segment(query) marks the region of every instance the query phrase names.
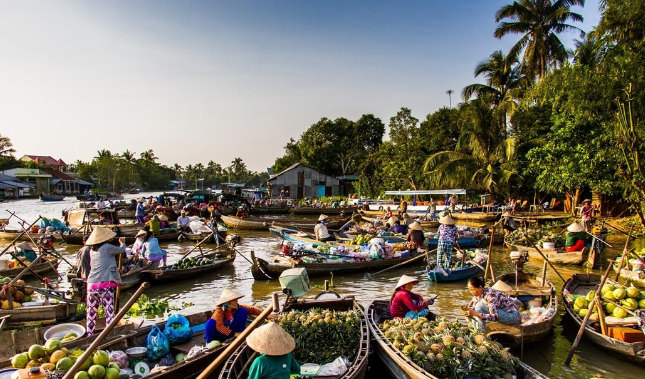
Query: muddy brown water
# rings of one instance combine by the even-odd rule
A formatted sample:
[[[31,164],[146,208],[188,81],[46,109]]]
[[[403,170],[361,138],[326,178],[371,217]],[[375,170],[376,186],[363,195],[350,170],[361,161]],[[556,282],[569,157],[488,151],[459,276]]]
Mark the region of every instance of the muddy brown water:
[[[579,328],[564,315],[566,311],[561,307],[552,332],[547,338],[537,344],[525,346],[523,360],[533,367],[552,378],[641,378],[645,377],[645,368],[620,359],[583,339],[569,368],[563,364]],[[278,281],[255,281],[250,274],[250,263],[239,255],[234,265],[208,275],[166,285],[155,285],[146,292],[153,299],[166,300],[172,305],[180,307],[184,301],[194,304],[183,310],[184,313],[211,309],[223,288],[232,287],[246,295],[242,302],[264,306],[270,303],[271,293],[281,291]],[[347,275],[310,278],[313,286],[322,287],[324,280],[333,280],[334,290],[342,294],[352,294],[365,306],[373,299],[388,298],[396,282],[402,274],[413,275],[423,279],[423,263],[392,270],[370,279],[361,273]],[[435,312],[448,318],[463,318],[459,311],[460,306],[468,304],[471,298],[463,282],[432,284],[423,281],[414,290],[425,297],[438,295],[434,308]],[[0,218],[7,218],[10,210],[31,223],[40,215],[47,217],[60,217],[61,211],[72,207],[75,201],[72,197],[60,202],[45,203],[36,199],[0,202]],[[266,257],[279,252],[280,239],[267,232],[247,232],[235,231],[242,236],[242,242],[236,249],[247,258],[252,250],[260,257]],[[512,270],[508,249],[496,245],[492,260],[496,275]],[[608,240],[614,247],[605,250],[601,265],[606,268],[607,260],[619,254],[625,242],[625,237],[611,234]],[[173,262],[193,247],[190,243],[173,242],[162,246],[169,251],[169,261]],[[574,273],[588,271],[581,267],[556,266],[565,279]],[[79,247],[57,244],[56,249],[71,259]],[[370,377],[383,377],[383,367],[377,362],[370,362]],[[525,266],[528,272],[541,273],[543,263],[532,261]],[[560,289],[563,283],[550,268],[547,277]],[[58,268],[62,276],[67,272],[68,266],[64,261]],[[645,243],[640,238],[632,244],[638,248],[645,247]],[[126,195],[126,198],[133,198],[152,194]],[[9,241],[0,241],[0,248],[4,248]],[[69,286],[63,280],[60,287]],[[12,220],[11,225],[17,226],[16,220]],[[602,267],[592,272],[601,273]],[[313,287],[312,294],[318,290]],[[130,292],[126,291],[124,300]]]

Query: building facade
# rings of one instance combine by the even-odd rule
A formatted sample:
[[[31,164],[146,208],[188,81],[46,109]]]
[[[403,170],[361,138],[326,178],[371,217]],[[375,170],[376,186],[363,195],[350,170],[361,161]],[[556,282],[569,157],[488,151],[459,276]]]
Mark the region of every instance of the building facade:
[[[341,189],[340,180],[332,176],[320,172],[301,163],[297,163],[277,174],[272,176],[267,183],[269,187],[269,193],[272,198],[277,198],[281,197],[294,199],[313,198],[317,198],[325,196],[338,196],[342,194]]]

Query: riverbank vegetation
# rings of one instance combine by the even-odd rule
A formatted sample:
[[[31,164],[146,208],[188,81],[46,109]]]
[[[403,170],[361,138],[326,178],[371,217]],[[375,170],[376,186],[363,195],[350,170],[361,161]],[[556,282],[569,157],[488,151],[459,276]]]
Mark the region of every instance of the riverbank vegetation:
[[[497,28],[492,32],[497,38],[517,36],[517,43],[507,52],[495,51],[475,66],[474,75],[479,81],[462,89],[462,102],[454,108],[442,108],[420,120],[413,117],[410,109],[404,107],[389,119],[388,129],[380,119],[368,114],[355,121],[339,118],[335,120],[324,118],[314,124],[297,139],[291,139],[285,148],[285,154],[276,160],[273,169],[277,172],[299,161],[332,175],[356,173],[358,178],[357,188],[361,195],[378,196],[386,190],[463,187],[489,192],[498,197],[509,196],[532,198],[538,191],[542,197],[565,195],[572,205],[579,203],[581,194],[591,192],[627,199],[644,224],[645,182],[643,162],[640,154],[643,150],[643,122],[645,94],[645,24],[641,21],[645,15],[645,0],[608,0],[601,2],[601,22],[587,35],[581,32],[573,50],[567,50],[560,39],[562,31],[580,31],[576,25],[583,18],[572,9],[585,3],[581,0],[521,0],[502,7],[496,14]],[[355,139],[348,144],[335,143],[353,130]]]

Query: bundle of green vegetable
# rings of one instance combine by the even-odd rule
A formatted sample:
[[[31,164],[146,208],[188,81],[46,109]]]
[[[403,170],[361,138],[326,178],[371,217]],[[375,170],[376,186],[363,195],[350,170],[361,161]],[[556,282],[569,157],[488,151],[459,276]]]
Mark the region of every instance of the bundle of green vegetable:
[[[537,228],[532,228],[527,231],[527,235],[533,243],[540,245],[544,242],[554,242],[558,248],[565,245],[565,237],[559,234],[550,227],[539,227]],[[524,236],[523,231],[518,229],[509,234],[505,239],[508,244],[516,245],[531,246]]]
[[[334,311],[315,308],[308,311],[291,311],[278,316],[277,322],[296,340],[296,347],[293,354],[299,362],[323,364],[332,361],[341,355],[352,361],[358,350],[360,341],[360,319],[357,311]]]
[[[394,346],[410,358],[419,366],[436,376],[442,378],[463,378],[467,377],[490,378],[501,378],[512,372],[519,362],[500,344],[489,339],[479,330],[457,322],[446,322],[445,320],[429,321],[423,317],[414,320],[405,318],[385,321],[379,325],[385,336]]]

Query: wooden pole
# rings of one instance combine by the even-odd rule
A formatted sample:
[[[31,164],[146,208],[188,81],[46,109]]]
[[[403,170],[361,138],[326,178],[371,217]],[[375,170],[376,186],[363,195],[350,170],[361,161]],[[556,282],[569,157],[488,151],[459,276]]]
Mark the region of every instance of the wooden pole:
[[[522,231],[526,239],[536,250],[551,267],[556,273],[563,282],[567,281],[564,278],[549,260],[533,242],[529,237],[525,230]]]
[[[24,229],[23,227],[23,232],[22,232],[9,243],[1,253],[0,251],[0,256],[1,256],[6,253],[6,252],[11,246],[15,244],[15,242],[19,240],[25,233]],[[29,226],[27,229],[28,230],[40,220],[40,216],[38,219],[31,224]]]
[[[419,255],[415,257],[400,263],[377,272],[373,274],[366,273],[366,277],[371,278],[374,276],[378,275],[389,270],[399,267],[426,257],[427,256],[423,254],[419,254]],[[430,251],[426,251],[426,254],[433,253],[431,252],[436,252],[436,249],[434,249]]]
[[[602,303],[599,295],[599,291],[597,291],[595,295],[596,305],[595,305],[598,310],[599,321],[601,327],[601,331],[603,335],[607,335],[608,333],[607,324],[606,326],[604,310],[602,306]],[[593,312],[593,308],[589,308],[588,312]]]
[[[233,340],[221,354],[217,356],[215,360],[196,378],[199,379],[205,379],[220,365],[228,359],[228,358],[255,328],[260,325],[273,310],[273,305],[269,305],[262,313]]]
[[[214,235],[211,229],[211,233],[207,234],[209,235],[203,239],[188,252],[183,255],[182,258],[186,257],[187,256],[202,245],[205,242]]]
[[[150,285],[148,282],[143,282],[137,290],[115,317],[96,338],[80,357],[79,356],[74,364],[66,373],[62,379],[72,379],[78,371],[87,358],[89,358],[107,336],[123,317],[129,309]]]
[[[593,312],[589,311],[583,320],[583,321],[569,353],[565,361],[565,365],[569,366],[576,349],[579,344],[589,319],[592,313]],[[602,287],[607,279],[611,270],[614,261],[610,259],[608,267],[601,280],[596,292],[597,293],[601,292]],[[599,297],[595,296],[592,300],[592,302],[589,307],[591,310],[596,303],[596,302]]]
[[[547,269],[548,265],[546,261],[545,261],[543,265],[542,279],[541,284],[543,286],[545,286],[546,281],[546,277]]]
[[[486,264],[486,268],[484,272],[484,282],[486,282],[488,276],[488,272],[491,271],[491,275],[494,281],[494,276],[492,272],[491,259],[492,261],[492,249],[494,238],[495,229],[494,227],[490,229],[490,237],[488,253],[488,259]]]
[[[626,241],[625,245],[619,265],[614,280],[618,281],[622,267],[626,258],[628,255],[628,246],[631,240],[631,236],[633,229],[633,224],[630,228],[629,234]]]
[[[116,287],[115,300],[114,308],[115,312],[118,312],[119,308],[119,303],[121,288],[121,286]],[[121,272],[123,264],[123,254],[119,254],[118,261],[118,265],[117,269],[120,275],[122,275]]]

